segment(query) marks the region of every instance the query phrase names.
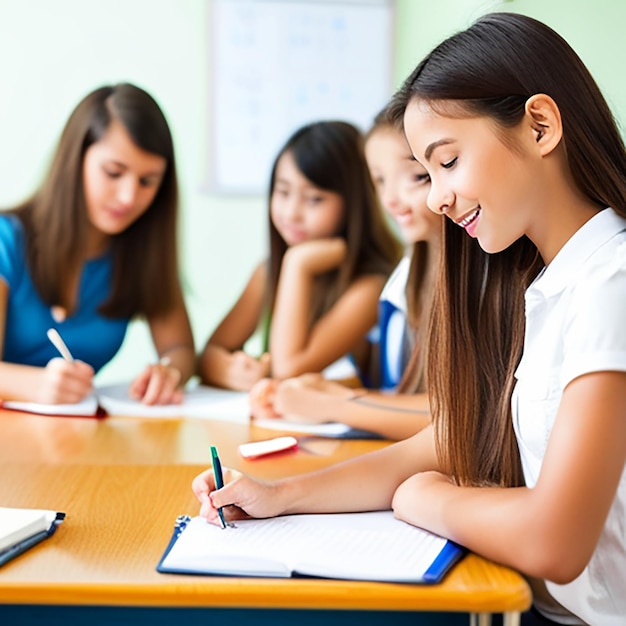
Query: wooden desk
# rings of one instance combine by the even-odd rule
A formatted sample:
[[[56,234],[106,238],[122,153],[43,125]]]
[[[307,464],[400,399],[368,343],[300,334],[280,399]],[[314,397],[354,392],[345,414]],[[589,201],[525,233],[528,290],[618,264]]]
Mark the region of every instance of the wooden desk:
[[[64,418],[32,415],[0,410],[0,462],[35,462],[93,464],[210,464],[209,445],[216,445],[225,464],[256,475],[256,468],[263,467],[263,477],[268,479],[312,470],[388,445],[383,440],[337,440],[314,437],[298,436],[302,454],[275,455],[270,463],[263,461],[245,461],[237,454],[237,446],[241,443],[280,436],[281,432],[259,428],[251,424],[242,424],[210,419],[159,419],[153,418],[111,417],[101,420],[87,418]]]
[[[183,465],[95,465],[1,464],[0,500],[5,506],[55,508],[67,512],[67,518],[53,537],[0,569],[0,602],[12,603],[149,606],[256,607],[410,610],[458,610],[476,612],[506,612],[526,609],[530,603],[530,590],[518,574],[470,554],[453,569],[443,584],[431,586],[306,579],[283,580],[185,576],[159,574],[154,569],[171,535],[176,516],[183,513],[195,515],[199,507],[189,487],[192,479],[205,466]]]
[[[300,450],[254,461],[243,461],[235,450],[239,443],[276,436],[277,432],[263,431],[253,426],[206,420],[154,420],[114,417],[102,421],[0,414],[0,502],[5,506],[63,509],[68,515],[56,535],[0,569],[0,603],[9,604],[139,607],[229,607],[263,609],[316,609],[362,611],[461,611],[481,614],[480,624],[488,624],[488,613],[506,613],[505,624],[518,624],[519,612],[528,608],[532,599],[528,586],[517,573],[471,554],[458,564],[440,585],[428,586],[306,579],[284,580],[166,575],[154,570],[171,536],[175,519],[180,514],[196,515],[199,507],[189,487],[193,477],[207,467],[209,444],[218,445],[224,464],[266,479],[312,470],[385,445],[382,441],[305,440]]]

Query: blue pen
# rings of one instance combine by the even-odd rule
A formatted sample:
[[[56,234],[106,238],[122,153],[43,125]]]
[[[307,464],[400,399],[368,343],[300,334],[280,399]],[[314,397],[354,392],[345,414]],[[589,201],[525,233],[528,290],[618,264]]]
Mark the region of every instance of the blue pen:
[[[211,455],[215,481],[216,485],[216,489],[221,489],[224,485],[221,463],[215,446],[211,446]],[[222,507],[218,507],[218,512],[222,527],[224,529],[227,527],[224,516],[223,512]]]

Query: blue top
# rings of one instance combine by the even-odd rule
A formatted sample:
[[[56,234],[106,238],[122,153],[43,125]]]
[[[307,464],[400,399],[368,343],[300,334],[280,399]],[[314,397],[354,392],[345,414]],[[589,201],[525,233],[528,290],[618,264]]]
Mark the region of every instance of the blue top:
[[[363,385],[368,388],[390,392],[395,390],[400,382],[411,355],[413,344],[413,333],[408,325],[406,289],[411,260],[410,256],[404,256],[386,282],[379,298],[377,324],[368,334],[368,340],[372,344],[373,356],[367,372],[359,371],[359,376]]]
[[[48,305],[43,302],[32,281],[27,264],[25,250],[25,235],[22,223],[16,215],[0,215],[0,279],[5,281],[9,288],[3,353],[2,361],[44,367],[53,357],[59,357],[59,353],[47,337],[47,330],[52,327],[57,329],[74,357],[89,364],[97,371],[113,358],[121,346],[130,318],[107,319],[97,310],[108,298],[111,288],[112,258],[110,253],[86,262],[80,280],[76,311],[62,322],[56,322]]]

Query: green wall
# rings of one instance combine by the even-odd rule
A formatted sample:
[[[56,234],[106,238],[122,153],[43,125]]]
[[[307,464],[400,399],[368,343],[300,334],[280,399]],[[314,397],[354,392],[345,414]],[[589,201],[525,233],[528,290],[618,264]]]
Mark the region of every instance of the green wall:
[[[624,25],[626,21],[626,3],[622,0],[511,0],[498,1],[464,0],[434,0],[430,2],[419,0],[397,0],[397,31],[395,75],[397,86],[424,55],[443,38],[467,26],[477,17],[487,12],[498,11],[511,11],[531,16],[543,21],[559,32],[573,47],[591,71],[613,109],[618,121],[626,123],[626,83],[623,72],[623,61],[626,56],[626,43],[624,37]]]
[[[30,193],[39,180],[68,113],[85,93],[103,83],[130,80],[148,89],[158,98],[172,126],[177,150],[183,208],[181,237],[186,293],[198,347],[231,306],[252,269],[265,253],[265,199],[261,197],[221,197],[208,193],[206,183],[209,151],[208,114],[211,104],[209,44],[207,36],[211,0],[0,0],[0,206],[8,206]],[[514,10],[546,21],[567,38],[591,69],[619,118],[626,119],[626,86],[622,72],[622,61],[626,56],[623,27],[626,22],[626,3],[615,0],[531,0],[489,1],[467,0],[396,0],[394,80],[397,86],[431,47],[488,10]],[[102,383],[128,378],[154,357],[148,333],[142,323],[135,323],[119,355],[99,376]]]

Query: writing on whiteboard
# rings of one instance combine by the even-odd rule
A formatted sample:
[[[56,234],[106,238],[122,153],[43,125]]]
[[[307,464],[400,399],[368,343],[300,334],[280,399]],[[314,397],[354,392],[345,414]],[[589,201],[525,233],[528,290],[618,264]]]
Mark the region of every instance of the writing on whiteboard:
[[[218,193],[264,193],[268,186],[271,167],[276,154],[291,133],[305,123],[325,119],[343,119],[366,129],[390,97],[391,81],[393,13],[390,0],[320,2],[315,0],[296,1],[274,0],[214,0],[211,18],[211,102],[211,187]]]

